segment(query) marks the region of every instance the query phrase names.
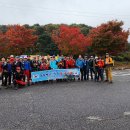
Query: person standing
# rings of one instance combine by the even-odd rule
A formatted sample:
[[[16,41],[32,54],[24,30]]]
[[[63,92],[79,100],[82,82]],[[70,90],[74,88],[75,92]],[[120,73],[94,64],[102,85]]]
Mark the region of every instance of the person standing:
[[[7,88],[7,84],[8,72],[8,65],[5,59],[6,58],[2,58],[2,66],[1,64],[2,72],[2,77],[1,75],[2,79],[2,83],[1,86],[5,86],[5,88]]]
[[[30,83],[31,77],[30,78],[31,67],[30,63],[27,59],[27,56],[25,56],[24,59],[23,66],[24,70],[24,74],[27,78],[28,87],[29,85],[30,87]]]
[[[93,80],[93,73],[95,76],[95,60],[93,56],[91,56],[89,60],[89,69],[91,77],[91,80]]]
[[[84,59],[84,65],[83,70],[84,76],[84,80],[89,80],[89,65],[87,56],[85,56]],[[86,78],[86,76],[87,76],[87,77]]]
[[[60,61],[59,63],[58,61],[58,68],[60,69],[64,69],[64,61],[63,57]]]
[[[83,73],[84,61],[81,55],[79,55],[78,59],[76,61],[76,68],[77,66],[80,70],[81,76],[81,81],[83,81]],[[79,79],[80,81],[80,78]]]
[[[38,58],[37,60],[35,56],[32,62],[30,62],[30,66],[32,63],[32,72],[39,71],[40,69],[40,61],[39,63]]]
[[[75,61],[72,55],[71,55],[68,61],[68,68],[75,68]]]
[[[11,85],[12,73],[12,64],[14,63],[10,63],[10,60],[7,60],[7,64],[8,68],[7,66],[8,70],[8,85],[10,86]]]
[[[113,81],[112,76],[112,72],[113,60],[108,53],[106,53],[105,62],[105,68],[106,76],[106,80],[104,81],[111,83],[113,83],[112,79]]]
[[[104,61],[100,55],[98,62],[99,71],[98,72],[98,80],[99,80],[103,81],[104,79]]]
[[[94,64],[95,72],[95,82],[98,82],[99,81],[98,76],[99,72],[98,74],[99,70],[98,61],[98,57],[96,55]]]
[[[55,56],[53,56],[50,61],[50,68],[53,69],[58,69],[58,63],[55,59]]]
[[[49,67],[47,63],[47,60],[46,59],[42,59],[40,67],[40,71],[47,70],[49,69]]]
[[[21,60],[20,62],[20,57],[17,56],[16,55],[15,60],[12,64],[12,69],[13,73],[16,72],[16,67],[20,67],[21,70],[23,70],[23,65]]]

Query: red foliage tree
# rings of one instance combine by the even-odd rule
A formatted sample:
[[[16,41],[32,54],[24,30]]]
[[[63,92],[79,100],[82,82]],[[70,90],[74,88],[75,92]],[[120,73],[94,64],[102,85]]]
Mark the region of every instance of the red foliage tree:
[[[34,30],[25,28],[24,26],[16,25],[12,26],[9,26],[9,27],[6,33],[5,34],[5,38],[4,42],[6,46],[4,46],[4,50],[6,50],[6,52],[4,53],[9,54],[13,54],[17,55],[24,54],[24,53],[26,50],[27,49],[32,47],[36,41],[37,40],[37,36],[33,34],[34,32]]]
[[[4,33],[0,32],[0,57],[3,57],[4,55],[6,45],[7,45],[5,41],[6,41],[6,39]]]
[[[86,51],[88,46],[90,46],[90,41],[89,41],[90,39],[89,38],[84,36],[81,32],[79,28],[75,27],[65,26],[67,25],[61,25],[58,30],[54,31],[52,35],[52,38],[54,41],[58,46],[59,50],[61,50],[62,53],[66,55],[67,53],[67,55],[70,54],[76,55],[80,54],[84,54]]]
[[[128,40],[127,42],[129,34],[128,31],[124,31],[122,27],[123,26],[123,22],[121,21],[122,22],[114,21],[110,21],[107,23],[101,24],[101,25],[91,30],[89,36],[90,37],[93,51],[97,54],[103,55],[107,52],[113,55],[115,55],[121,52],[126,50],[127,48]]]

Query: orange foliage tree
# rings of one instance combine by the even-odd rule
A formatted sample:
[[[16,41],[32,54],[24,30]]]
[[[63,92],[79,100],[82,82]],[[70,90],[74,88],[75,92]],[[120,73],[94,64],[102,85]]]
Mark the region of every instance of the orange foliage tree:
[[[9,26],[7,31],[4,35],[3,33],[4,37],[4,38],[3,42],[0,42],[0,44],[4,44],[3,45],[2,47],[4,51],[3,53],[7,54],[7,55],[11,54],[18,55],[24,54],[24,51],[25,53],[27,49],[33,47],[33,46],[37,39],[37,37],[38,36],[34,35],[34,30],[32,29],[28,29],[23,26],[17,25],[12,25],[14,26]]]
[[[73,55],[84,54],[86,51],[88,46],[90,46],[90,39],[82,34],[79,28],[75,27],[71,27],[66,25],[61,25],[58,30],[57,30],[52,33],[52,38],[56,44],[57,44],[59,49],[62,53],[66,55],[73,54]]]

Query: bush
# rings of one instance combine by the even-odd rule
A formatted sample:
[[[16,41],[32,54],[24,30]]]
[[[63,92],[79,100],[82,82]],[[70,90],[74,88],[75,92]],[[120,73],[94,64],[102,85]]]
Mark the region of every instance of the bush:
[[[128,61],[126,62],[130,61],[130,52],[126,52],[128,53],[123,53],[119,55],[114,57],[115,60],[118,61]]]
[[[124,61],[124,57],[122,56],[116,56],[114,59],[117,61]]]

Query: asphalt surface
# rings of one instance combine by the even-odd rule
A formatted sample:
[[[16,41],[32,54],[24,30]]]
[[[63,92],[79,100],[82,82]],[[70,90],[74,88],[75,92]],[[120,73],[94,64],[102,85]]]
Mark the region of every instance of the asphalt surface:
[[[96,83],[93,81],[74,82],[50,83],[38,84],[17,90],[8,89],[4,89],[0,90],[0,130],[130,130],[130,70],[123,71],[116,71],[113,73],[114,77],[114,84],[104,83]]]

